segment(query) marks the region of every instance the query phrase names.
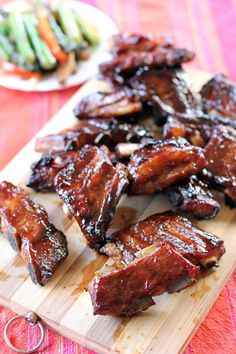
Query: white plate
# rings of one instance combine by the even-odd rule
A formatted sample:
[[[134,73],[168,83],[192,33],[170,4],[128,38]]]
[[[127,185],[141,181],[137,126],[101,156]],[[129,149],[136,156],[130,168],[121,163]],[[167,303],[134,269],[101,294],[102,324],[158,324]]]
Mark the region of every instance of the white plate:
[[[89,59],[85,61],[81,61],[78,66],[77,72],[73,75],[69,77],[65,85],[62,86],[58,81],[56,77],[52,74],[44,76],[40,81],[33,79],[25,80],[15,76],[0,75],[0,86],[23,91],[39,91],[43,92],[55,90],[60,90],[81,84],[88,79],[97,74],[98,64],[109,59],[110,55],[107,49],[107,41],[110,36],[118,32],[117,28],[113,21],[109,17],[99,10],[91,6],[76,0],[70,0],[71,5],[75,11],[94,25],[98,29],[101,43],[92,53]],[[16,1],[7,4],[4,8],[9,11],[13,8],[25,6],[24,1]]]

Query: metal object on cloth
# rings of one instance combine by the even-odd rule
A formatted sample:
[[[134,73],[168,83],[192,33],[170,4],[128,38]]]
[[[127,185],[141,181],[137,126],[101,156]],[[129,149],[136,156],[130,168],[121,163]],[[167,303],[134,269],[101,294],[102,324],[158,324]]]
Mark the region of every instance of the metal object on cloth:
[[[44,340],[45,336],[45,330],[43,326],[39,321],[39,320],[38,316],[34,313],[32,312],[27,313],[29,314],[23,315],[18,315],[10,319],[6,325],[4,329],[4,338],[8,346],[13,350],[19,353],[32,353],[38,349],[42,344]],[[9,338],[8,332],[9,328],[12,323],[21,318],[25,318],[28,325],[32,326],[36,325],[40,328],[41,335],[40,339],[36,346],[28,350],[24,350],[16,348],[11,342]]]

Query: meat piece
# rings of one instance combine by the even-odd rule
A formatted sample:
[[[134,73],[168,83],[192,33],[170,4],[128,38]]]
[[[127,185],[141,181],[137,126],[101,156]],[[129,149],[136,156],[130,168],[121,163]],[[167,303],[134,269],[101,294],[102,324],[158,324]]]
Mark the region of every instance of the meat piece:
[[[191,176],[188,180],[182,183],[172,187],[168,191],[170,203],[180,211],[193,216],[200,219],[210,219],[215,217],[220,210],[220,206],[218,202],[214,198],[212,194],[209,190],[207,184],[200,180],[195,176]]]
[[[199,273],[199,268],[193,265],[167,245],[160,247],[156,246],[143,252],[142,258],[136,259],[127,266],[123,263],[119,263],[107,268],[96,275],[88,287],[92,302],[95,315],[132,315],[134,311],[133,305],[137,300],[162,294],[166,291],[171,293],[175,289],[176,283],[188,278],[188,285],[195,282]]]
[[[68,151],[66,152],[59,152],[47,153],[43,154],[41,158],[36,162],[31,165],[31,169],[32,173],[26,185],[36,191],[41,192],[55,192],[54,181],[55,177],[59,171],[66,167],[69,163],[75,160],[78,156],[80,152],[74,151]]]
[[[175,114],[175,115],[167,118],[167,121],[163,128],[163,135],[164,139],[174,138],[181,137],[186,138],[190,143],[197,146],[204,147],[208,141],[211,133],[212,127],[209,123],[209,119],[202,119],[202,115],[201,117],[195,115]]]
[[[139,52],[135,51],[123,54],[121,54],[110,61],[100,64],[99,68],[100,72],[105,78],[109,79],[113,82],[120,84],[124,84],[125,79],[133,75],[138,68],[145,66],[152,68],[174,67],[179,65],[182,63],[192,61],[195,55],[195,54],[185,49],[173,48],[157,47],[156,49],[150,52]]]
[[[115,233],[111,237],[111,243],[103,247],[100,251],[117,259],[122,259],[130,261],[135,254],[141,250],[149,246],[157,243],[162,245],[167,244],[171,246],[177,252],[192,263],[196,265],[201,265],[205,267],[210,267],[216,264],[219,259],[225,252],[223,241],[218,237],[212,233],[206,232],[196,226],[186,218],[170,211],[167,212],[153,215],[144,220],[129,226]]]
[[[186,140],[181,138],[163,141],[149,142],[149,143],[141,145],[139,149],[135,150],[131,156],[129,165],[129,169],[131,182],[130,194],[151,194],[165,189],[176,183],[185,179],[201,171],[205,166],[204,156],[201,148],[190,145]]]
[[[143,68],[142,67],[130,81],[131,86],[136,89],[141,98],[151,106],[157,118],[160,116],[166,116],[175,112],[185,112],[187,113],[201,111],[201,108],[196,95],[191,89],[185,72],[181,69],[173,69],[163,70]]]
[[[86,239],[89,246],[93,248],[98,248],[105,242],[106,232],[111,222],[117,204],[122,193],[128,185],[128,181],[125,174],[121,169],[113,167],[111,162],[104,151],[94,146],[85,146],[80,150],[79,155],[74,162],[70,163],[66,168],[59,172],[55,179],[55,187],[57,192],[78,223]]]
[[[74,108],[74,113],[76,117],[80,119],[101,118],[122,117],[120,116],[134,115],[138,113],[142,110],[142,104],[138,96],[131,90],[126,88],[122,88],[111,92],[100,92],[94,93],[86,97],[82,98]]]
[[[21,189],[8,182],[5,181],[0,184],[0,207],[1,225],[2,231],[6,233],[9,241],[13,248],[19,251],[26,264],[32,280],[35,284],[44,285],[50,279],[59,263],[68,256],[67,242],[64,234],[56,229],[52,222],[48,219],[48,215],[42,205],[34,203]]]
[[[207,112],[215,114],[216,113],[230,118],[236,121],[236,84],[228,79],[226,76],[221,74],[214,77],[203,86],[200,92],[202,99],[203,105]]]
[[[235,179],[236,174],[234,157],[236,152],[235,142],[236,134],[236,125],[234,121],[224,117],[212,117],[204,115],[198,117],[194,115],[191,116],[178,114],[173,117],[169,117],[164,127],[163,132],[164,138],[177,137],[184,137],[189,141],[195,145],[202,146],[206,146],[206,150],[205,154],[207,170],[205,172],[203,177],[216,188],[224,191],[227,203],[232,206],[236,205],[236,194]]]
[[[160,36],[158,37],[150,35],[145,35],[133,33],[119,33],[111,36],[111,50],[113,54],[118,55],[122,53],[126,53],[132,51],[145,52],[154,50],[157,46],[168,47],[173,47],[173,42],[169,39],[164,36]]]
[[[229,125],[236,128],[236,122],[232,121],[232,120],[225,117],[216,116],[212,116],[201,113],[195,113],[189,114],[177,113],[167,118],[167,121],[163,128],[163,135],[164,139],[168,139],[174,137],[183,137],[187,139],[191,144],[198,146],[203,147],[207,144],[209,140],[214,127],[220,124],[225,125]]]
[[[141,142],[144,138],[148,139],[153,138],[153,134],[150,129],[147,128],[140,125],[132,125],[128,123],[121,122],[113,118],[109,120],[105,119],[96,119],[84,121],[80,121],[79,124],[69,130],[63,131],[60,133],[38,138],[36,142],[36,151],[44,152],[47,151],[60,151],[77,150],[86,144],[93,145],[97,145],[106,144],[112,151],[117,143],[130,142],[136,143]]]
[[[35,146],[35,150],[38,152],[57,151],[61,151],[76,150],[87,144],[92,144],[97,143],[101,140],[100,136],[105,137],[106,135],[106,130],[108,130],[108,125],[106,120],[96,121],[98,120],[90,120],[86,121],[81,121],[73,127],[68,129],[64,130],[57,134],[52,134],[45,136],[37,138]]]
[[[211,138],[205,149],[206,166],[207,170],[215,185],[224,191],[227,203],[231,206],[236,206],[236,130],[232,127],[219,125],[214,128]]]

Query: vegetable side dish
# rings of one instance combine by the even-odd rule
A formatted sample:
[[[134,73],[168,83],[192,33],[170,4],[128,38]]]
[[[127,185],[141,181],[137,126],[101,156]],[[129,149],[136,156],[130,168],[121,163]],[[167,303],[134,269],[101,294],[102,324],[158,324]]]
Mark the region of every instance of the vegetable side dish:
[[[70,6],[70,2],[64,1],[59,1],[54,9],[51,7],[49,2],[39,0],[24,8],[8,12],[0,9],[0,69],[3,74],[11,75],[15,75],[25,79],[33,78],[40,79],[45,73],[55,72],[59,82],[63,84],[69,76],[75,73],[77,69],[78,62],[89,58],[94,47],[98,45],[100,40],[97,29],[83,18]]]

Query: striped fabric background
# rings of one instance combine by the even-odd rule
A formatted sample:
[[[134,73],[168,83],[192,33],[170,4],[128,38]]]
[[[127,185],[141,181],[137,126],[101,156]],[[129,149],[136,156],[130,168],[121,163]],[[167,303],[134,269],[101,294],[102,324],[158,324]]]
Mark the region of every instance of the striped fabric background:
[[[236,57],[235,53],[236,47],[236,0],[87,0],[85,2],[97,7],[108,14],[117,24],[121,31],[149,32],[155,34],[169,34],[174,38],[178,45],[196,51],[197,57],[190,66],[215,73],[223,72],[236,81]],[[42,93],[23,93],[0,88],[0,168],[4,167],[25,144],[67,100],[76,91],[76,87],[62,92]],[[231,354],[236,353],[236,271],[227,284],[203,323],[197,332],[186,350],[185,354]],[[52,332],[47,330],[45,343],[39,353],[61,354],[92,353],[86,349]],[[15,344],[27,348],[28,345],[33,346],[37,340],[37,334],[31,332],[21,321],[12,328],[11,334]],[[3,329],[8,319],[13,316],[12,312],[0,306],[0,353],[11,353],[3,340]]]

